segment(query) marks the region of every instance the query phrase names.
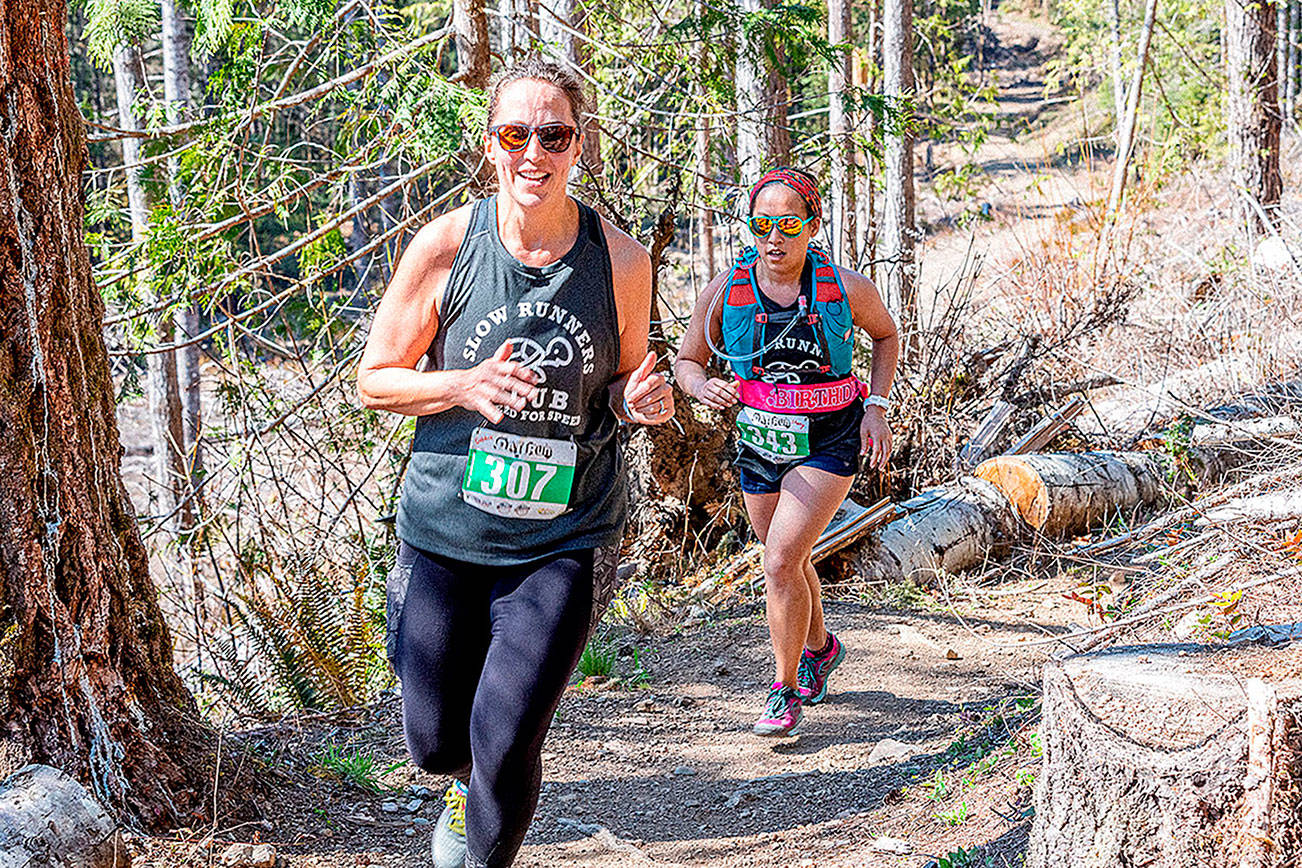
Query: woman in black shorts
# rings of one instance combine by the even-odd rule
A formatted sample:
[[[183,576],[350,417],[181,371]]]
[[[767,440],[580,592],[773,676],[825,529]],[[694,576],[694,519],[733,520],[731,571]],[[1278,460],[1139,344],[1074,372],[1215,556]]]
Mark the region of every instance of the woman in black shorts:
[[[626,478],[615,436],[619,420],[658,425],[673,416],[673,395],[648,351],[651,263],[645,248],[567,194],[567,179],[581,152],[583,95],[575,77],[552,64],[530,62],[501,73],[492,85],[484,152],[496,170],[499,193],[441,216],[423,228],[408,246],[377,310],[358,375],[358,390],[365,406],[419,417],[398,515],[398,531],[411,572],[397,627],[395,666],[402,681],[403,723],[409,750],[420,769],[455,776],[433,839],[434,862],[439,868],[510,865],[518,851],[536,807],[541,777],[540,750],[552,716],[585,644],[593,605],[594,570],[620,539],[626,511]]]
[[[885,415],[899,351],[895,325],[870,278],[834,264],[811,241],[821,223],[821,203],[813,177],[801,171],[782,167],[766,174],[750,191],[748,227],[757,245],[746,249],[733,266],[713,279],[698,299],[674,366],[678,384],[690,395],[720,411],[740,402],[737,462],[748,516],[764,548],[767,617],[776,664],[775,679],[753,732],[768,736],[792,735],[801,720],[802,707],[824,700],[828,677],[844,657],[844,646],[824,627],[819,580],[810,558],[813,545],[848,492],[863,454],[874,468],[885,469],[891,452],[891,431]],[[855,327],[868,331],[873,348],[870,383],[861,383],[850,372]],[[731,378],[710,377],[705,369],[714,353],[732,369]]]

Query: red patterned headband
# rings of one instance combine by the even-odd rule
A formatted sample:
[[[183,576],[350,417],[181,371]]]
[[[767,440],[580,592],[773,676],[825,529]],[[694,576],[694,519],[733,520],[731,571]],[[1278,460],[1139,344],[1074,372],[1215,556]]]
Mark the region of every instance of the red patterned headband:
[[[761,189],[773,183],[780,183],[795,191],[805,202],[812,216],[822,218],[821,199],[814,181],[804,172],[783,167],[769,171],[751,188],[749,199],[750,209],[753,213],[755,200]]]

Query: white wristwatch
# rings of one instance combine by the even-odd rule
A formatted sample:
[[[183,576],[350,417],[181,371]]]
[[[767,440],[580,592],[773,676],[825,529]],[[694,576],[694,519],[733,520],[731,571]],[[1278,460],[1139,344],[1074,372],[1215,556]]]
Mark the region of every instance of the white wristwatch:
[[[892,405],[892,401],[887,397],[874,394],[870,394],[863,399],[865,406],[872,405],[880,407],[885,411],[889,411]]]

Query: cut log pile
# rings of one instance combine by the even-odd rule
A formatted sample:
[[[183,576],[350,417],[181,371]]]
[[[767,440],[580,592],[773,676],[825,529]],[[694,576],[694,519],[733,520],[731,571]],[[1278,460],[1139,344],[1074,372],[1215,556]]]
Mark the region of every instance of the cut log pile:
[[[1080,415],[1086,404],[1076,397],[1046,416],[1003,454],[980,462],[970,474],[896,505],[883,501],[866,508],[848,500],[814,547],[816,561],[844,548],[845,569],[865,580],[930,582],[938,573],[953,572],[980,564],[1017,541],[1039,534],[1060,537],[1081,534],[1107,520],[1173,496],[1188,497],[1301,428],[1287,416],[1197,427],[1175,453],[1151,451],[1040,454],[1036,452]],[[694,596],[699,600],[737,585],[760,583],[761,548],[752,546],[695,589]],[[983,453],[1006,423],[1009,415],[997,404],[962,453],[967,461]],[[1302,511],[1293,495],[1237,504],[1235,508],[1280,516]]]

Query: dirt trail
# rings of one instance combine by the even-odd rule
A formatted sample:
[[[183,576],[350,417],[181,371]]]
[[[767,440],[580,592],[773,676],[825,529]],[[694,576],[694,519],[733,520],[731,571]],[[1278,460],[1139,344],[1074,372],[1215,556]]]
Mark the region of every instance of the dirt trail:
[[[989,750],[955,741],[1007,699],[1034,694],[1038,665],[1054,645],[1015,646],[1063,629],[1070,612],[1058,595],[1068,585],[1046,586],[980,603],[971,598],[949,610],[890,612],[850,601],[829,601],[828,622],[849,648],[826,703],[807,710],[800,736],[776,741],[750,735],[772,672],[762,607],[752,602],[671,636],[615,639],[619,682],[575,685],[566,693],[545,746],[543,791],[536,817],[517,865],[523,868],[564,865],[598,868],[644,864],[698,866],[919,866],[956,848],[987,844],[995,865],[1015,864],[1028,823],[1022,816],[1030,791],[1014,779],[1018,758],[989,771],[976,788],[947,799],[921,797],[937,769],[959,769],[1005,744],[1007,735],[998,734]],[[301,718],[243,736],[241,740],[270,767],[277,786],[264,823],[220,831],[213,845],[145,838],[136,841],[137,868],[210,864],[232,839],[273,841],[288,868],[419,865],[427,856],[428,839],[447,781],[416,772],[406,761],[395,699],[368,710],[319,718]],[[387,791],[375,793],[342,783],[323,771],[320,756],[330,752],[373,758]],[[909,841],[914,853],[904,856],[876,851],[872,842],[881,835]],[[904,744],[909,757],[874,758],[872,751],[886,739]]]
[[[917,784],[942,764],[958,728],[998,700],[1033,692],[1038,654],[999,647],[1039,635],[1052,624],[1010,617],[1009,599],[995,609],[970,610],[961,623],[951,614],[887,614],[851,603],[830,604],[828,622],[850,649],[827,702],[807,710],[800,737],[779,741],[758,739],[748,729],[758,713],[772,665],[761,613],[707,626],[653,644],[651,682],[641,691],[580,689],[567,696],[547,747],[550,756],[544,797],[520,865],[618,866],[644,857],[657,864],[702,866],[919,864],[920,860],[873,853],[870,842],[880,834],[909,839],[918,851],[944,855],[954,837],[943,823],[897,807],[901,788]],[[1010,824],[974,817],[962,832],[964,843],[996,839]],[[910,759],[875,759],[872,751],[886,738],[909,745]]]

